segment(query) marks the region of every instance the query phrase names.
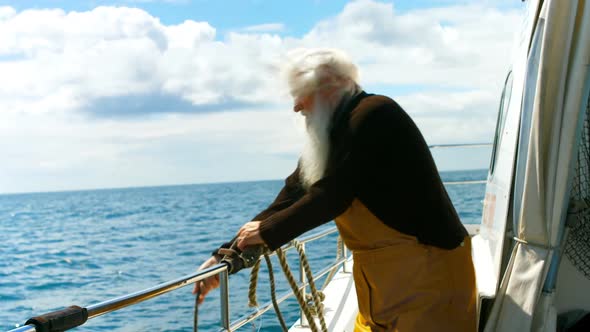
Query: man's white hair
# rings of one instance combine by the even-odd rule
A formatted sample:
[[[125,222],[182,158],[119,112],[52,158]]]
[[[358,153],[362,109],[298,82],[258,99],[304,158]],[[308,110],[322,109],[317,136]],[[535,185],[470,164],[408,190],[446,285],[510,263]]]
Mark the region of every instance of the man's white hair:
[[[304,188],[308,188],[323,177],[327,166],[330,147],[330,139],[329,132],[333,113],[342,99],[356,95],[361,89],[358,83],[358,70],[345,53],[332,49],[297,49],[289,53],[283,73],[289,86],[292,97],[296,99],[306,97],[313,96],[313,105],[307,105],[313,110],[301,110],[306,118],[306,140],[301,154],[300,163],[301,181]]]
[[[288,53],[286,63],[283,72],[289,85],[291,95],[295,98],[307,96],[325,89],[330,89],[334,88],[339,92],[353,95],[361,91],[358,82],[358,69],[346,54],[340,50],[332,49],[296,49]]]

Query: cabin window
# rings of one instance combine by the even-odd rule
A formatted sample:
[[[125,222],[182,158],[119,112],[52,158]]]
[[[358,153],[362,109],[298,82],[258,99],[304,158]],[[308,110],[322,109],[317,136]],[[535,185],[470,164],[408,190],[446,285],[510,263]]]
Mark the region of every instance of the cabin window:
[[[489,174],[493,174],[496,162],[497,156],[497,150],[501,143],[502,134],[506,118],[506,113],[510,100],[512,89],[512,85],[513,79],[512,71],[509,71],[506,78],[500,101],[494,141],[489,170]]]

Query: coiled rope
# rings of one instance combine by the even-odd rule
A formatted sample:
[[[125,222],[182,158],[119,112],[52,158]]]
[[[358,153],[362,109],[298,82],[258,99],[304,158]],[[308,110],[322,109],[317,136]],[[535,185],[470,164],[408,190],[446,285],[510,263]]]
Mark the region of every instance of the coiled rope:
[[[318,316],[322,332],[327,332],[327,329],[323,313],[323,304],[324,294],[317,290],[309,264],[302,243],[293,239],[292,244],[296,249],[306,277],[310,287],[311,293],[309,301],[305,298],[300,290],[288,264],[284,251],[280,248],[276,250],[277,257],[288,282],[309,324],[310,329],[314,332],[320,332],[314,319],[314,315]],[[276,300],[274,275],[271,262],[267,252],[264,255],[268,268],[272,302],[283,331],[288,331]],[[249,306],[257,306],[256,291],[260,261],[258,261],[251,270],[249,294]],[[340,245],[338,256],[342,255]]]
[[[293,239],[292,243],[297,251],[308,283],[310,287],[311,293],[304,298],[302,291],[300,290],[287,261],[285,253],[281,248],[277,249],[276,253],[282,269],[291,288],[309,324],[310,329],[314,332],[320,332],[313,316],[318,316],[320,323],[321,332],[327,332],[327,329],[323,313],[324,309],[322,302],[326,296],[322,292],[317,290],[313,277],[305,252],[303,243]],[[283,331],[289,331],[280,310],[276,297],[276,291],[274,275],[272,264],[267,249],[263,253],[268,268],[271,297],[273,306],[280,324]],[[250,277],[250,285],[248,295],[250,307],[258,307],[256,292],[260,267],[260,258],[252,266]],[[193,323],[193,331],[198,331],[198,298],[200,293],[200,289],[196,294],[195,301]],[[336,261],[342,257],[342,239],[338,236]],[[336,267],[331,270],[324,283],[322,290],[325,288],[336,271]]]
[[[319,319],[322,332],[327,332],[327,329],[323,313],[323,307],[322,300],[315,286],[312,273],[303,248],[303,244],[297,240],[293,240],[293,244],[297,250],[307,278],[315,305],[315,311]],[[286,257],[281,250],[277,255],[286,276],[293,291],[299,293],[302,299],[302,295],[299,289],[287,262]],[[311,328],[314,332],[318,331],[310,309],[304,299],[300,303],[300,304],[307,318]],[[305,313],[309,311],[309,315]]]
[[[274,274],[271,261],[269,256],[267,252],[264,252],[264,257],[268,268],[270,287],[272,304],[280,324],[283,331],[288,331],[287,327],[281,312],[280,311],[276,297],[276,292]],[[248,306],[252,307],[258,307],[256,295],[256,287],[258,279],[258,275],[260,267],[260,260],[258,260],[252,268],[250,276],[250,284],[248,296],[249,300]]]

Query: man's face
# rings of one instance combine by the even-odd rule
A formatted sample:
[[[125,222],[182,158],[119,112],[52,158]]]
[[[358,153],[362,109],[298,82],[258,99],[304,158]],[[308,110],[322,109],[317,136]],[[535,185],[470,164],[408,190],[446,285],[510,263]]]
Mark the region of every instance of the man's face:
[[[342,96],[339,93],[341,90],[335,85],[332,86],[324,87],[317,89],[312,93],[307,95],[296,97],[294,101],[294,106],[293,111],[298,112],[303,111],[302,114],[306,116],[313,112],[318,112],[317,108],[329,111],[335,107]]]
[[[298,112],[302,111],[304,116],[305,115],[313,111],[314,101],[314,96],[312,95],[306,95],[308,96],[299,97],[295,98],[294,103],[294,109],[293,107],[294,112]]]

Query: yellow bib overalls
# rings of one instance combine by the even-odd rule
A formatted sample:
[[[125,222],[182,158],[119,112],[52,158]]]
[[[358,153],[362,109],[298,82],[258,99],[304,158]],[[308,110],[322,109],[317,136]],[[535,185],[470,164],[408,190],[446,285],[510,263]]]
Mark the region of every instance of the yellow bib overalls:
[[[476,330],[476,294],[475,277],[471,254],[470,238],[466,237],[462,245],[450,251],[431,246],[420,244],[415,237],[404,234],[387,226],[369,211],[360,201],[355,199],[347,211],[334,220],[345,243],[352,252],[354,260],[353,273],[355,282],[359,308],[355,327],[355,331],[388,331],[411,332],[448,331],[467,331],[472,332]]]

